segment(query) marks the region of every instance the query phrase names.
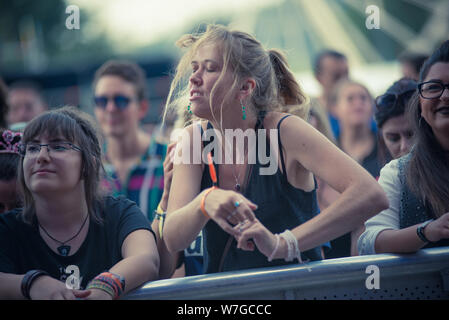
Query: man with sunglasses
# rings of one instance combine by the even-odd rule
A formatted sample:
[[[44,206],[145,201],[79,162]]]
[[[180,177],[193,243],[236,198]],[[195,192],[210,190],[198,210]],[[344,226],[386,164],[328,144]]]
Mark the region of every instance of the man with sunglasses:
[[[151,222],[154,217],[154,213],[162,196],[164,183],[163,178],[163,159],[166,153],[166,146],[155,141],[153,137],[139,127],[140,120],[145,116],[149,108],[149,104],[146,92],[146,76],[144,70],[133,62],[112,60],[103,64],[95,73],[94,90],[95,116],[101,127],[105,138],[105,143],[103,147],[104,165],[108,177],[102,182],[105,188],[115,194],[122,194],[137,204]]]

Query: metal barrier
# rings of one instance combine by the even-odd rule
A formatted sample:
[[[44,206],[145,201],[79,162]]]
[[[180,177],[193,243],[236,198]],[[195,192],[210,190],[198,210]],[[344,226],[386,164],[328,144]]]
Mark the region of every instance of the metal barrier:
[[[449,247],[442,247],[421,250],[414,254],[384,254],[333,259],[297,265],[273,268],[254,269],[156,281],[148,283],[128,294],[124,299],[154,299],[158,300],[175,299],[187,300],[194,299],[227,299],[231,300],[248,299],[274,300],[279,299],[309,299],[330,300],[369,299],[449,299]]]

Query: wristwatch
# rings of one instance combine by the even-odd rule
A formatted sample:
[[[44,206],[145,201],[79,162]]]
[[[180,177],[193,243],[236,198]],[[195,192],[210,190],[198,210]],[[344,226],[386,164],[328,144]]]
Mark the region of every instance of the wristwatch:
[[[426,226],[430,223],[434,221],[434,219],[430,219],[422,224],[417,228],[417,234],[420,239],[424,242],[429,243],[433,243],[432,241],[428,240],[424,233],[424,230]]]

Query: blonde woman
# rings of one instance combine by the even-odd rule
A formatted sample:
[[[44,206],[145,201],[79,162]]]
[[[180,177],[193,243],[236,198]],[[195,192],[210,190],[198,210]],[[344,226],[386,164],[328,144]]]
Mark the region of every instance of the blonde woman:
[[[205,273],[290,264],[299,261],[321,259],[320,245],[345,233],[388,206],[386,197],[374,179],[354,161],[342,152],[305,121],[308,112],[304,109],[300,117],[273,111],[287,105],[302,105],[304,96],[283,56],[278,50],[265,50],[255,38],[244,32],[232,31],[223,26],[211,25],[203,34],[183,36],[177,44],[188,50],[179,62],[167,102],[167,108],[174,106],[186,108],[202,121],[186,127],[184,137],[178,144],[176,155],[184,160],[175,163],[163,236],[169,250],[175,252],[185,249],[203,229]],[[314,175],[318,176],[342,194],[337,201],[319,214]],[[225,131],[254,133],[256,141],[235,145],[236,138],[227,136]],[[276,155],[263,165],[261,156],[253,157],[255,149],[269,148],[267,154]],[[222,143],[205,139],[210,129],[215,129],[216,137],[222,137]],[[199,151],[190,140],[199,134],[203,143]],[[264,129],[276,133],[267,140],[257,134]],[[224,161],[218,155],[231,151],[231,161]],[[209,151],[215,163],[208,166],[204,160]],[[275,163],[275,170],[269,174],[263,170]],[[199,152],[203,154],[200,163],[192,160]],[[176,104],[180,101],[191,104]]]

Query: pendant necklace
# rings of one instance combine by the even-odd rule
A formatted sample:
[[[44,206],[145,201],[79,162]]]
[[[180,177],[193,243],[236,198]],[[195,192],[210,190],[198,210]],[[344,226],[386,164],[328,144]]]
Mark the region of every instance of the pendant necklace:
[[[61,244],[57,249],[60,255],[63,256],[68,256],[71,248],[71,246],[65,244],[74,239],[79,235],[83,228],[86,222],[89,215],[87,214],[79,230],[74,236],[69,239],[65,241],[60,241],[51,236],[43,227],[39,222],[38,220],[38,226],[42,229],[49,238],[58,243]]]
[[[239,182],[240,174],[241,176],[241,171],[239,171],[238,176],[236,176],[234,166],[232,166],[232,172],[235,180],[235,184],[234,189],[235,191],[240,192],[241,190],[241,186]],[[244,159],[243,164],[245,164],[246,154],[244,149]],[[237,166],[237,162],[236,160],[236,164]],[[237,156],[236,159],[237,161]]]

